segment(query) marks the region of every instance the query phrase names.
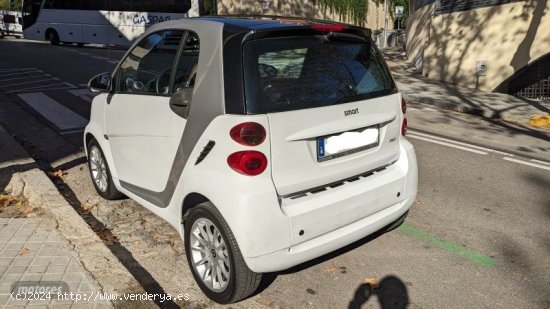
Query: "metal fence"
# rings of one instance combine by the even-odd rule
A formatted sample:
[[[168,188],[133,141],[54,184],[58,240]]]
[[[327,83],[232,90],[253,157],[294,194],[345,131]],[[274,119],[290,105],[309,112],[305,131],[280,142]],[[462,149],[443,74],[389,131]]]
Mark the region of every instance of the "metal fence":
[[[530,99],[548,101],[550,101],[550,76],[543,79],[527,87],[522,89],[514,94],[516,96],[525,98]]]
[[[406,38],[405,30],[387,30],[387,41],[384,45],[384,30],[372,30],[372,38],[379,48],[393,47],[397,47],[397,46],[405,48]]]

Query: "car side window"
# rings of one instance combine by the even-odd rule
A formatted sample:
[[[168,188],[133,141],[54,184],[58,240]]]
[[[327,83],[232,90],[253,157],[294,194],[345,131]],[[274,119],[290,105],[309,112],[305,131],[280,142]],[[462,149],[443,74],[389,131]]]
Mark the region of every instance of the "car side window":
[[[150,34],[144,38],[130,53],[120,66],[117,76],[117,92],[122,93],[163,95],[168,95],[170,91],[170,83],[172,71],[180,42],[185,32],[173,30],[166,30]]]
[[[174,81],[174,92],[180,91],[186,88],[192,88],[194,87],[198,64],[200,44],[198,35],[196,33],[189,31],[187,38],[180,57],[177,64]]]

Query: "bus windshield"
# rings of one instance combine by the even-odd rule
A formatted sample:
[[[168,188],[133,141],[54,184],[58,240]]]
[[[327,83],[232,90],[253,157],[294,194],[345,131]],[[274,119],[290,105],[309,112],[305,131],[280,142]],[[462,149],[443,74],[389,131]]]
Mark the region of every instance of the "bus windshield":
[[[36,22],[42,4],[42,0],[25,0],[23,3],[22,12],[23,10],[23,29],[25,29],[32,25]]]

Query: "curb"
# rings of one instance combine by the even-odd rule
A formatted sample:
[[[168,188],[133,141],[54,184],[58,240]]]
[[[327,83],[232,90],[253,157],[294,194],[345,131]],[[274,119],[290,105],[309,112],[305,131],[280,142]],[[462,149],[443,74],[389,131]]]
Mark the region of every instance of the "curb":
[[[532,117],[531,118],[529,123],[531,126],[538,127],[550,127],[550,115],[536,115]]]
[[[485,110],[477,107],[473,107],[465,104],[457,105],[452,103],[442,102],[439,100],[435,100],[431,98],[427,97],[419,97],[403,93],[402,95],[409,104],[415,104],[435,106],[436,107],[468,114],[479,116],[486,118],[494,118],[494,112],[488,112]]]
[[[402,92],[402,96],[406,100],[408,104],[415,105],[421,105],[443,109],[476,116],[489,120],[496,121],[494,120],[503,121],[511,124],[529,127],[530,130],[536,131],[542,134],[548,134],[548,128],[550,128],[550,116],[546,115],[524,116],[524,121],[515,117],[507,117],[506,114],[471,106],[464,104],[457,104],[445,102],[427,97],[419,97],[414,95],[410,95]]]

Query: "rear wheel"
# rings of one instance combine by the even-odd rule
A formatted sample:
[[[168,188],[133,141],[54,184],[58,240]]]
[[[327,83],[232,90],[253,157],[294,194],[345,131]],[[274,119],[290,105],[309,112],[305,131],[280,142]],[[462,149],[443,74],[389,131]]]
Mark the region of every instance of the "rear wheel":
[[[53,45],[59,45],[60,42],[59,37],[59,36],[56,30],[50,29],[47,33],[47,38],[49,42]]]
[[[235,238],[226,222],[212,203],[206,202],[192,209],[184,222],[186,256],[196,282],[204,293],[211,299],[220,304],[234,303],[247,297],[256,291],[262,278],[262,274],[255,273],[248,268],[241,254]]]
[[[88,165],[93,184],[99,195],[108,200],[114,200],[119,199],[123,196],[116,188],[113,182],[110,170],[108,164],[98,143],[94,138],[88,144],[87,148],[88,152]]]

